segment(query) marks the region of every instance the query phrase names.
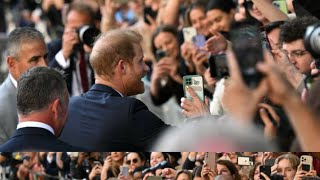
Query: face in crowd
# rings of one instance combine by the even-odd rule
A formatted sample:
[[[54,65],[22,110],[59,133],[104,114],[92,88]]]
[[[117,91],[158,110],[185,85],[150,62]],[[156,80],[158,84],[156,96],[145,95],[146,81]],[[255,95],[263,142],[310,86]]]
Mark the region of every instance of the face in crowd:
[[[278,175],[282,175],[284,180],[293,180],[296,173],[296,171],[293,167],[292,163],[287,159],[282,159],[278,162],[277,173]]]
[[[234,18],[234,10],[232,10],[228,13],[223,11],[219,9],[212,9],[207,12],[207,17],[208,23],[210,27],[210,32],[227,32],[230,30],[230,26]]]
[[[167,56],[175,59],[178,57],[179,53],[179,47],[177,39],[174,34],[173,34],[169,32],[161,32],[155,37],[154,42],[154,47],[155,45],[156,49],[160,49],[166,52]]]
[[[138,167],[143,165],[144,163],[143,161],[138,154],[139,153],[134,152],[130,152],[127,156],[126,158],[126,162],[125,162],[128,166],[129,164],[129,171],[132,172]]]
[[[305,74],[311,71],[310,65],[314,59],[313,58],[310,53],[306,50],[304,44],[303,39],[299,39],[288,43],[283,43],[282,47],[284,51],[288,56],[291,63],[295,65],[295,66],[299,71],[301,73]]]
[[[33,67],[40,66],[47,66],[47,50],[46,46],[44,42],[39,40],[33,40],[35,41],[30,41],[20,44],[20,50],[17,56],[8,58],[8,63],[11,75],[12,75],[15,80],[18,80],[19,78],[24,72]]]
[[[198,8],[194,8],[190,11],[189,16],[190,22],[193,28],[194,27],[196,29],[198,34],[207,35],[208,35],[209,32],[208,29],[209,28],[208,23],[206,16],[205,10],[199,7]]]
[[[151,167],[154,166],[159,163],[165,160],[164,154],[161,152],[152,152],[150,155],[150,165]]]

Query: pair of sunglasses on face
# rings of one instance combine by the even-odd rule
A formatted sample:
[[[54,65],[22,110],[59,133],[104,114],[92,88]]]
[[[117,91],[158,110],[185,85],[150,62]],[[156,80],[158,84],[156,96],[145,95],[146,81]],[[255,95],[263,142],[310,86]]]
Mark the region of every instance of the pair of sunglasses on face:
[[[137,163],[138,161],[139,160],[135,158],[131,160],[127,160],[126,162],[127,164],[131,164],[131,161],[133,163]]]

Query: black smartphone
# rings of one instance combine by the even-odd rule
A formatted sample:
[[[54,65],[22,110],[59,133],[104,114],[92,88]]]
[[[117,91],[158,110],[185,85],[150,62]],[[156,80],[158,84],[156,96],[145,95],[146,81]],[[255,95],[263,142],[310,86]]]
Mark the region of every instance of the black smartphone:
[[[271,166],[267,165],[261,165],[259,168],[260,173],[262,172],[268,176],[269,178],[271,174]],[[260,179],[265,180],[265,178],[260,174]]]
[[[158,61],[164,57],[167,56],[166,52],[160,49],[156,50],[156,60]]]
[[[144,13],[144,22],[150,25],[151,24],[148,19],[147,16],[149,16],[153,19],[156,20],[156,19],[158,12],[151,9],[153,8],[146,6],[143,11]]]
[[[209,57],[209,61],[210,73],[211,77],[213,77],[219,79],[223,78],[227,76],[229,76],[229,71],[228,66],[227,59],[225,54],[221,54],[219,55],[212,55]]]
[[[249,88],[256,88],[259,84],[263,77],[263,74],[256,70],[256,63],[263,61],[263,51],[261,39],[259,35],[259,31],[257,27],[253,26],[244,26],[246,27],[237,28],[231,31],[232,48],[237,59],[238,64],[244,81]]]
[[[264,27],[261,27],[260,30],[260,35],[262,46],[265,50],[266,49],[271,52],[272,49],[270,43],[267,33]]]

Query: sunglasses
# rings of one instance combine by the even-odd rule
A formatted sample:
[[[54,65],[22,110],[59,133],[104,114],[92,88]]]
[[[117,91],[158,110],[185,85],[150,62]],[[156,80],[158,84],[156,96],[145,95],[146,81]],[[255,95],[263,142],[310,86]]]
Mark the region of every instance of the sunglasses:
[[[136,163],[138,162],[138,159],[135,158],[131,160],[127,160],[126,162],[127,164],[131,164],[131,162]]]

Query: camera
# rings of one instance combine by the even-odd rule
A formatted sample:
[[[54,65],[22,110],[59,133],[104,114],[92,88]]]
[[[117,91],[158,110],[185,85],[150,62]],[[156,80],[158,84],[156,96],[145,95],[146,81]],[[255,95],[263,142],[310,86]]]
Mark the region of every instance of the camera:
[[[304,37],[304,44],[306,48],[316,60],[316,65],[317,69],[320,69],[320,23],[316,23],[316,24],[311,25],[307,27]]]
[[[82,26],[77,30],[80,41],[83,44],[85,44],[92,48],[95,41],[97,37],[100,33],[100,31],[96,28],[92,26],[88,25],[83,25],[85,26]]]

